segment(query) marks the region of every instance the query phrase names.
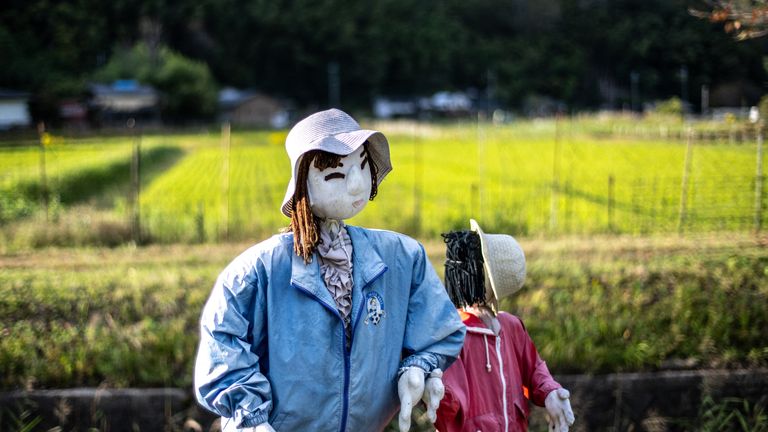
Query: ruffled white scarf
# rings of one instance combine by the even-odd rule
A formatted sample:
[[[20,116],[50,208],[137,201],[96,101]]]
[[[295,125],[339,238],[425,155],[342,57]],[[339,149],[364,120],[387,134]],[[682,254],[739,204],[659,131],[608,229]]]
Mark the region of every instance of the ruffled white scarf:
[[[352,245],[351,240],[342,221],[327,219],[320,223],[320,237],[321,241],[318,245],[317,250],[320,260],[320,269],[327,288],[334,299],[339,313],[344,321],[345,329],[349,329],[350,316],[352,304]]]

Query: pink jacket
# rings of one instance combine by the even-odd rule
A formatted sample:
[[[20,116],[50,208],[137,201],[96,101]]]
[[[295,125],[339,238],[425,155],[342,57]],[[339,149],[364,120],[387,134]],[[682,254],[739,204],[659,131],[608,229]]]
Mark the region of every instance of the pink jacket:
[[[446,370],[443,379],[446,391],[438,411],[436,429],[441,432],[454,432],[527,431],[529,408],[526,398],[530,397],[535,405],[543,406],[548,393],[561,387],[551,376],[545,363],[540,357],[521,320],[516,316],[503,312],[496,315],[500,325],[499,335],[495,334],[475,315],[460,311],[467,331],[463,347],[459,356],[453,365]]]

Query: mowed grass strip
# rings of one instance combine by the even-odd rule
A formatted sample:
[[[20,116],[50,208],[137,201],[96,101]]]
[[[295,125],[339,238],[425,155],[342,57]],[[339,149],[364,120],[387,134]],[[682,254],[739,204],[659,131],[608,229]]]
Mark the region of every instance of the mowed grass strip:
[[[768,366],[768,316],[764,313],[768,298],[768,254],[765,239],[730,233],[713,237],[633,237],[565,238],[557,240],[519,239],[528,256],[528,278],[523,290],[502,302],[502,308],[519,315],[554,373],[581,372],[643,371],[669,367],[738,367]],[[103,249],[52,249],[0,258],[0,389],[90,386],[190,386],[200,313],[216,276],[230,260],[250,245],[235,244]],[[438,241],[425,242],[433,265],[441,275],[445,246]]]

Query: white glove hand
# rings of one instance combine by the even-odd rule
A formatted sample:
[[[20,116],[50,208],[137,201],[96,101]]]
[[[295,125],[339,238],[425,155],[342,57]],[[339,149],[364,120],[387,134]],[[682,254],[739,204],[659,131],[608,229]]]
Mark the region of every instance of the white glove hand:
[[[425,387],[425,371],[417,367],[409,367],[403,372],[398,381],[398,391],[401,404],[399,418],[399,428],[400,432],[409,432],[411,421],[411,414],[414,406],[421,400]]]
[[[436,412],[445,393],[445,389],[442,380],[443,373],[441,369],[434,369],[430,374],[426,381],[424,394],[422,398],[427,408],[427,415],[431,423],[435,423],[437,414]]]
[[[575,418],[569,401],[570,393],[565,388],[559,388],[549,393],[545,400],[545,406],[547,413],[548,431],[569,432],[569,427],[573,425]]]

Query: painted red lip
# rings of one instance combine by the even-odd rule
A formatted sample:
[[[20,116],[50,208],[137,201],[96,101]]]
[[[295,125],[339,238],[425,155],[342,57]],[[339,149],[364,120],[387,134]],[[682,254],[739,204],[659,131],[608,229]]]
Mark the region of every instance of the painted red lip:
[[[361,200],[357,200],[352,203],[353,207],[357,208],[361,206],[365,203],[365,200],[359,199]]]

